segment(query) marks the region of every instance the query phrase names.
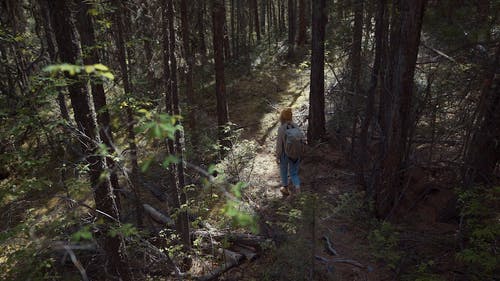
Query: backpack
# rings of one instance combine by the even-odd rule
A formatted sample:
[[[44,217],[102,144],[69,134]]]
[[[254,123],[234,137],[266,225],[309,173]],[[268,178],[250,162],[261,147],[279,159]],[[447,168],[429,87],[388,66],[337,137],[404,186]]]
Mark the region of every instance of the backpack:
[[[303,146],[304,134],[300,128],[292,124],[288,124],[285,130],[285,145],[284,150],[287,157],[291,159],[295,160],[301,157],[303,153]]]

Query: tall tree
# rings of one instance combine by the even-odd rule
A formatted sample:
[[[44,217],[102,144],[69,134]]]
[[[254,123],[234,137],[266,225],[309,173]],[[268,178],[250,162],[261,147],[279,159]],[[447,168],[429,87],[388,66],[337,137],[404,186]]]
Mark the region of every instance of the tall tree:
[[[385,85],[384,118],[383,122],[384,146],[382,153],[381,173],[380,180],[376,187],[376,207],[378,216],[383,217],[389,214],[393,208],[399,195],[401,186],[401,173],[403,166],[408,137],[408,132],[413,93],[414,75],[420,39],[420,35],[426,0],[397,0],[393,4],[390,40],[390,52],[387,62],[387,71]]]
[[[298,46],[302,46],[306,43],[306,39],[307,33],[306,34],[307,28],[307,24],[306,15],[307,9],[306,5],[306,0],[299,0],[299,24],[297,40],[297,44]]]
[[[213,43],[215,67],[215,75],[216,83],[215,88],[216,92],[217,112],[217,118],[219,130],[219,140],[222,145],[226,147],[229,145],[225,131],[225,126],[229,123],[228,107],[225,84],[224,71],[223,42],[223,33],[225,13],[225,7],[222,0],[212,0],[213,37]]]
[[[353,124],[351,142],[352,142],[351,153],[354,155],[356,143],[356,130],[358,123],[358,101],[357,97],[359,96],[361,91],[360,87],[361,73],[361,47],[362,43],[363,13],[363,0],[356,0],[354,3],[354,29],[352,39],[352,47],[350,60],[351,68],[351,90],[354,94],[350,99],[351,114],[353,118]]]
[[[312,41],[311,70],[310,96],[309,101],[309,120],[307,136],[309,142],[311,143],[320,140],[325,134],[325,117],[324,110],[325,106],[324,83],[325,37],[325,30],[327,21],[326,8],[326,0],[313,0],[312,11]]]
[[[194,64],[192,51],[190,41],[190,35],[191,33],[188,16],[187,0],[180,0],[181,25],[181,29],[184,59],[186,63],[185,76],[184,74],[185,82],[185,95],[187,99],[187,124],[191,134],[191,139],[193,147],[196,147],[197,143],[196,121],[196,117],[193,112],[193,109],[196,108],[196,102],[194,97],[193,80],[193,64]]]
[[[44,24],[44,29],[45,37],[47,45],[47,51],[49,55],[49,58],[52,63],[56,63],[57,59],[57,51],[56,44],[54,41],[54,33],[51,22],[50,17],[50,13],[48,0],[38,0],[38,2],[42,16]],[[66,100],[64,94],[60,90],[57,96],[57,100],[61,115],[62,118],[68,122],[70,122],[70,118],[68,109],[66,105]]]
[[[257,41],[259,44],[261,40],[261,31],[259,17],[259,10],[258,1],[256,0],[252,0],[252,3],[254,15],[254,21],[256,35]]]
[[[126,42],[128,37],[125,29],[125,25],[123,15],[125,15],[126,3],[119,0],[114,0],[114,4],[116,8],[113,15],[116,28],[116,34],[115,38],[116,42],[116,47],[118,51],[118,58],[124,91],[127,99],[129,101],[126,107],[127,122],[126,126],[127,130],[127,139],[129,144],[129,148],[131,164],[131,174],[130,179],[131,183],[131,187],[135,194],[140,194],[139,172],[138,159],[138,150],[136,142],[135,127],[136,120],[135,122],[133,107],[130,103],[130,97],[133,93],[132,85],[130,77],[129,64],[132,59],[130,53],[127,52]],[[137,207],[137,222],[140,227],[142,224],[142,208]]]
[[[105,176],[106,164],[104,158],[97,153],[98,147],[100,141],[96,121],[93,117],[93,110],[90,106],[90,101],[88,92],[83,82],[74,77],[67,77],[73,81],[69,84],[68,89],[76,121],[78,128],[81,133],[80,140],[82,144],[82,148],[86,153],[89,166],[90,180],[96,206],[98,210],[107,215],[102,217],[107,223],[103,225],[102,236],[103,241],[102,246],[106,253],[110,273],[119,279],[126,280],[131,280],[131,276],[126,258],[124,241],[120,235],[112,236],[107,233],[110,225],[114,223],[119,223],[119,211],[115,201],[109,178]],[[79,47],[72,23],[70,10],[65,0],[51,0],[49,3],[60,59],[64,62],[76,64],[79,56]]]
[[[177,183],[176,187],[178,195],[178,199],[180,204],[178,211],[176,222],[177,228],[180,234],[182,242],[185,247],[190,248],[191,244],[189,229],[189,223],[187,210],[181,208],[187,204],[187,196],[185,190],[184,162],[183,159],[183,147],[181,141],[181,132],[176,130],[175,137],[175,154],[179,161],[180,162],[176,165],[177,175]],[[179,103],[177,72],[177,60],[175,52],[176,40],[174,24],[174,7],[173,0],[166,0],[166,11],[169,35],[168,39],[169,43],[170,76],[170,93],[172,113],[177,116],[181,115]],[[179,124],[180,120],[177,120],[177,124]]]
[[[288,0],[288,51],[288,55],[290,58],[293,54],[295,45],[296,29],[296,13],[295,0]]]
[[[494,181],[494,170],[500,160],[500,145],[498,140],[500,139],[500,77],[500,45],[498,45],[495,56],[485,71],[481,93],[481,98],[478,110],[477,125],[467,152],[465,164],[465,181],[466,185],[479,184],[491,185]]]
[[[260,3],[260,23],[261,33],[264,34],[266,33],[266,1],[268,0],[261,0]]]
[[[198,47],[198,51],[201,56],[201,60],[203,65],[207,64],[207,50],[205,34],[206,33],[205,24],[206,2],[205,0],[198,0],[197,13],[197,18],[198,40],[199,40]]]
[[[77,27],[80,36],[83,52],[83,60],[84,64],[89,65],[100,63],[99,55],[96,46],[94,31],[94,24],[89,12],[91,8],[89,3],[81,0],[78,0]],[[107,108],[107,102],[103,84],[98,82],[91,82],[91,91],[94,105],[97,115],[97,120],[99,127],[99,134],[101,139],[106,146],[109,152],[113,153],[115,150],[113,143],[113,135],[111,127],[111,121],[109,112]],[[106,162],[111,171],[110,176],[112,188],[113,188],[117,204],[120,208],[120,198],[118,192],[120,190],[116,168],[115,164],[111,157],[107,157]],[[141,215],[142,207],[140,203],[139,195],[136,192],[136,212]]]
[[[372,183],[365,183],[365,171],[368,158],[368,139],[369,137],[368,132],[375,110],[375,100],[377,92],[381,85],[379,81],[383,81],[384,72],[381,66],[384,65],[385,59],[385,51],[387,43],[387,0],[377,0],[377,11],[375,27],[375,54],[369,89],[367,93],[368,97],[366,103],[365,116],[361,125],[360,140],[360,150],[359,165],[358,178],[361,184],[370,187],[369,193],[371,197],[373,195],[371,189]]]

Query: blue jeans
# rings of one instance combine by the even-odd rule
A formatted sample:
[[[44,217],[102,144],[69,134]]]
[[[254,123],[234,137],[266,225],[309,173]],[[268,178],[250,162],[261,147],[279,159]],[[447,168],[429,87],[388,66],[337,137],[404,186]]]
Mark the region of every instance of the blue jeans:
[[[288,172],[290,173],[290,177],[292,182],[295,187],[300,187],[300,180],[298,174],[300,163],[300,158],[294,161],[290,159],[283,153],[280,158],[280,168],[281,182],[282,186],[287,186],[288,184]]]

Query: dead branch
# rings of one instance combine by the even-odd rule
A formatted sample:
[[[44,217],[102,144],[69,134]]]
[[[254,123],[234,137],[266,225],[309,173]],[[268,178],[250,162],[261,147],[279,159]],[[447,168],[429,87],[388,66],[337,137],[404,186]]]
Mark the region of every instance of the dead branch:
[[[69,245],[64,245],[64,248],[65,250],[69,255],[72,262],[79,271],[81,275],[82,279],[82,280],[87,281],[89,280],[87,276],[85,268],[82,265],[77,258],[71,247],[67,246]]]
[[[325,240],[326,244],[325,246],[327,251],[333,255],[336,256],[338,256],[338,252],[333,248],[332,244],[327,236],[325,235],[325,236],[321,237]]]
[[[143,204],[143,207],[146,212],[150,215],[153,220],[162,224],[169,226],[174,226],[175,223],[174,222],[171,218],[163,214],[148,204]]]
[[[315,258],[320,261],[324,263],[343,263],[352,265],[358,267],[362,269],[367,269],[367,267],[356,261],[351,259],[339,258],[328,259],[321,256],[316,255]]]

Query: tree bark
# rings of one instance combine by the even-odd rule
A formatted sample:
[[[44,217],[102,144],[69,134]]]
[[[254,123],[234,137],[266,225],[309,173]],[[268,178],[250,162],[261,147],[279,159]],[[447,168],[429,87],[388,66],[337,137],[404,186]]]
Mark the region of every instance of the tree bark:
[[[266,1],[269,1],[267,0],[261,0],[260,3],[260,23],[261,33],[264,34],[266,33]]]
[[[368,164],[368,140],[369,138],[368,131],[373,119],[376,93],[380,85],[379,81],[383,81],[383,71],[381,67],[385,62],[385,57],[384,55],[386,46],[387,30],[387,0],[377,0],[377,13],[375,31],[375,54],[370,84],[368,91],[368,96],[366,104],[365,115],[361,126],[360,141],[360,150],[359,165],[360,169],[358,172],[358,179],[363,186],[367,187],[369,197],[373,196],[372,183],[366,183],[365,176],[366,165]]]
[[[355,0],[354,5],[354,30],[352,40],[352,48],[350,61],[351,65],[351,91],[356,94],[350,97],[350,102],[351,114],[353,118],[353,125],[351,141],[351,155],[355,155],[356,139],[356,133],[358,117],[358,105],[359,101],[357,97],[361,94],[360,84],[361,76],[361,47],[362,43],[363,11],[363,0]]]
[[[306,4],[306,0],[299,0],[299,25],[297,41],[297,45],[300,46],[304,46],[306,42],[306,41],[307,33],[306,35],[307,27],[306,13],[307,11]]]
[[[479,116],[476,122],[476,130],[473,135],[465,161],[466,164],[464,181],[467,186],[475,184],[484,184],[490,186],[495,184],[494,170],[497,164],[500,160],[500,144],[498,140],[500,139],[500,77],[499,73],[500,65],[500,46],[497,46],[495,57],[485,72],[482,88],[482,96],[479,105]]]
[[[170,45],[169,15],[168,0],[161,1],[162,13],[162,28],[161,26],[162,34],[163,76],[164,89],[165,93],[165,106],[167,114],[173,115],[172,89],[172,85],[170,63],[170,58],[171,54],[170,49],[171,43]],[[170,163],[168,167],[167,175],[170,188],[169,189],[172,206],[176,209],[179,210],[181,206],[176,176],[176,166],[174,163]],[[170,139],[166,139],[165,144],[170,155],[175,155],[175,147],[174,140]],[[182,225],[177,219],[175,225],[178,233],[181,234],[183,230]]]
[[[312,36],[311,74],[310,93],[309,121],[307,137],[310,144],[324,137],[325,133],[325,119],[324,108],[325,104],[324,87],[324,51],[325,29],[327,21],[326,10],[326,0],[313,0],[312,13],[313,11]]]
[[[112,217],[116,221],[109,221],[108,217],[102,216],[103,220],[108,222],[103,226],[108,227],[113,222],[119,222],[119,211],[115,201],[109,178],[102,176],[106,169],[105,161],[103,157],[97,155],[98,144],[101,142],[98,134],[96,121],[93,117],[93,111],[90,105],[89,95],[85,85],[74,77],[67,77],[75,82],[68,86],[71,102],[74,112],[75,118],[78,128],[83,135],[80,136],[82,147],[86,154],[90,155],[87,159],[90,166],[90,180],[92,189],[94,193],[94,197],[96,208]],[[67,1],[61,0],[50,0],[49,5],[54,29],[60,57],[63,62],[74,64],[77,62],[79,48],[71,20],[71,13],[67,5]],[[102,233],[103,245],[108,260],[109,271],[112,275],[127,281],[132,279],[126,257],[124,241],[120,235],[112,237],[106,231]]]
[[[295,44],[296,30],[296,18],[295,11],[296,13],[295,4],[295,0],[288,0],[288,46],[289,44],[288,51],[288,56],[289,58],[293,56]]]
[[[89,65],[100,63],[99,55],[95,46],[96,45],[92,19],[89,13],[89,4],[81,0],[78,0],[78,13],[77,26],[80,36],[82,48],[88,52],[83,54],[83,60],[84,64]],[[99,135],[104,144],[107,146],[109,153],[114,153],[113,139],[110,115],[107,109],[107,102],[103,84],[98,82],[91,82],[91,89],[93,101],[97,116],[97,120],[99,127]],[[115,196],[115,200],[120,210],[120,197],[119,193],[120,188],[118,180],[116,165],[111,157],[106,157],[106,163],[110,170],[110,176],[111,184]],[[136,204],[140,204],[138,194],[134,194],[136,197]]]
[[[260,43],[261,39],[261,31],[259,17],[259,9],[257,0],[252,0],[253,5],[254,17],[254,23],[256,35],[257,41],[257,43]]]
[[[179,162],[176,166],[177,174],[177,187],[180,205],[178,209],[178,215],[176,221],[177,228],[180,234],[183,245],[187,248],[191,248],[191,243],[189,231],[189,222],[187,212],[188,211],[182,208],[187,205],[187,196],[184,190],[185,186],[184,172],[183,149],[181,141],[181,133],[178,129],[175,134],[175,156],[178,158]],[[174,25],[174,7],[173,0],[167,0],[167,14],[169,34],[170,73],[170,90],[173,114],[179,116],[181,115],[179,103],[177,73],[177,60],[175,54],[176,39]],[[179,119],[176,124],[180,124]]]
[[[196,127],[196,117],[193,112],[196,107],[196,102],[194,97],[193,80],[193,57],[189,39],[191,33],[189,23],[188,17],[187,0],[181,0],[180,5],[181,19],[182,41],[184,53],[184,60],[186,61],[185,84],[185,93],[187,100],[187,123],[189,131],[190,131],[192,147],[196,147],[198,142]]]
[[[127,37],[125,32],[123,14],[127,14],[124,11],[126,2],[124,3],[119,0],[114,0],[114,3],[117,9],[114,13],[114,19],[116,26],[116,45],[118,52],[118,58],[122,79],[123,86],[126,98],[130,102],[129,98],[133,93],[132,85],[130,81],[128,62],[130,63],[131,58],[127,56],[127,47],[125,46]],[[130,178],[131,182],[131,186],[133,193],[140,196],[139,171],[136,139],[135,134],[135,122],[134,113],[131,105],[126,105],[127,124],[126,124],[131,162],[131,174]],[[140,202],[136,202],[137,222],[138,226],[142,226],[142,205]],[[138,197],[136,200],[140,200]]]
[[[45,37],[47,44],[47,50],[51,63],[56,63],[57,59],[57,53],[56,44],[54,41],[54,32],[50,20],[50,11],[48,5],[48,0],[38,0],[38,2],[42,16],[44,24],[44,29]],[[57,102],[60,110],[61,116],[65,121],[70,122],[70,117],[68,109],[66,105],[66,101],[63,93],[59,90],[57,97]]]
[[[230,147],[227,137],[227,134],[224,129],[229,121],[228,110],[224,77],[223,39],[223,29],[225,14],[225,9],[222,0],[212,0],[213,5],[212,9],[213,17],[213,45],[214,51],[215,71],[216,87],[215,85],[217,105],[217,116],[219,131],[219,140],[223,147]]]
[[[390,55],[388,59],[387,89],[385,105],[384,128],[384,147],[382,153],[381,176],[376,192],[376,207],[378,216],[383,217],[389,214],[398,199],[401,186],[402,171],[408,136],[408,132],[413,92],[414,74],[420,39],[420,35],[426,0],[400,0],[393,3],[393,18],[391,26],[390,47]]]
[[[198,34],[199,46],[198,51],[201,56],[202,65],[208,64],[207,63],[207,50],[205,34],[206,30],[205,29],[205,19],[206,5],[206,1],[204,0],[198,0],[198,12],[197,16]]]

